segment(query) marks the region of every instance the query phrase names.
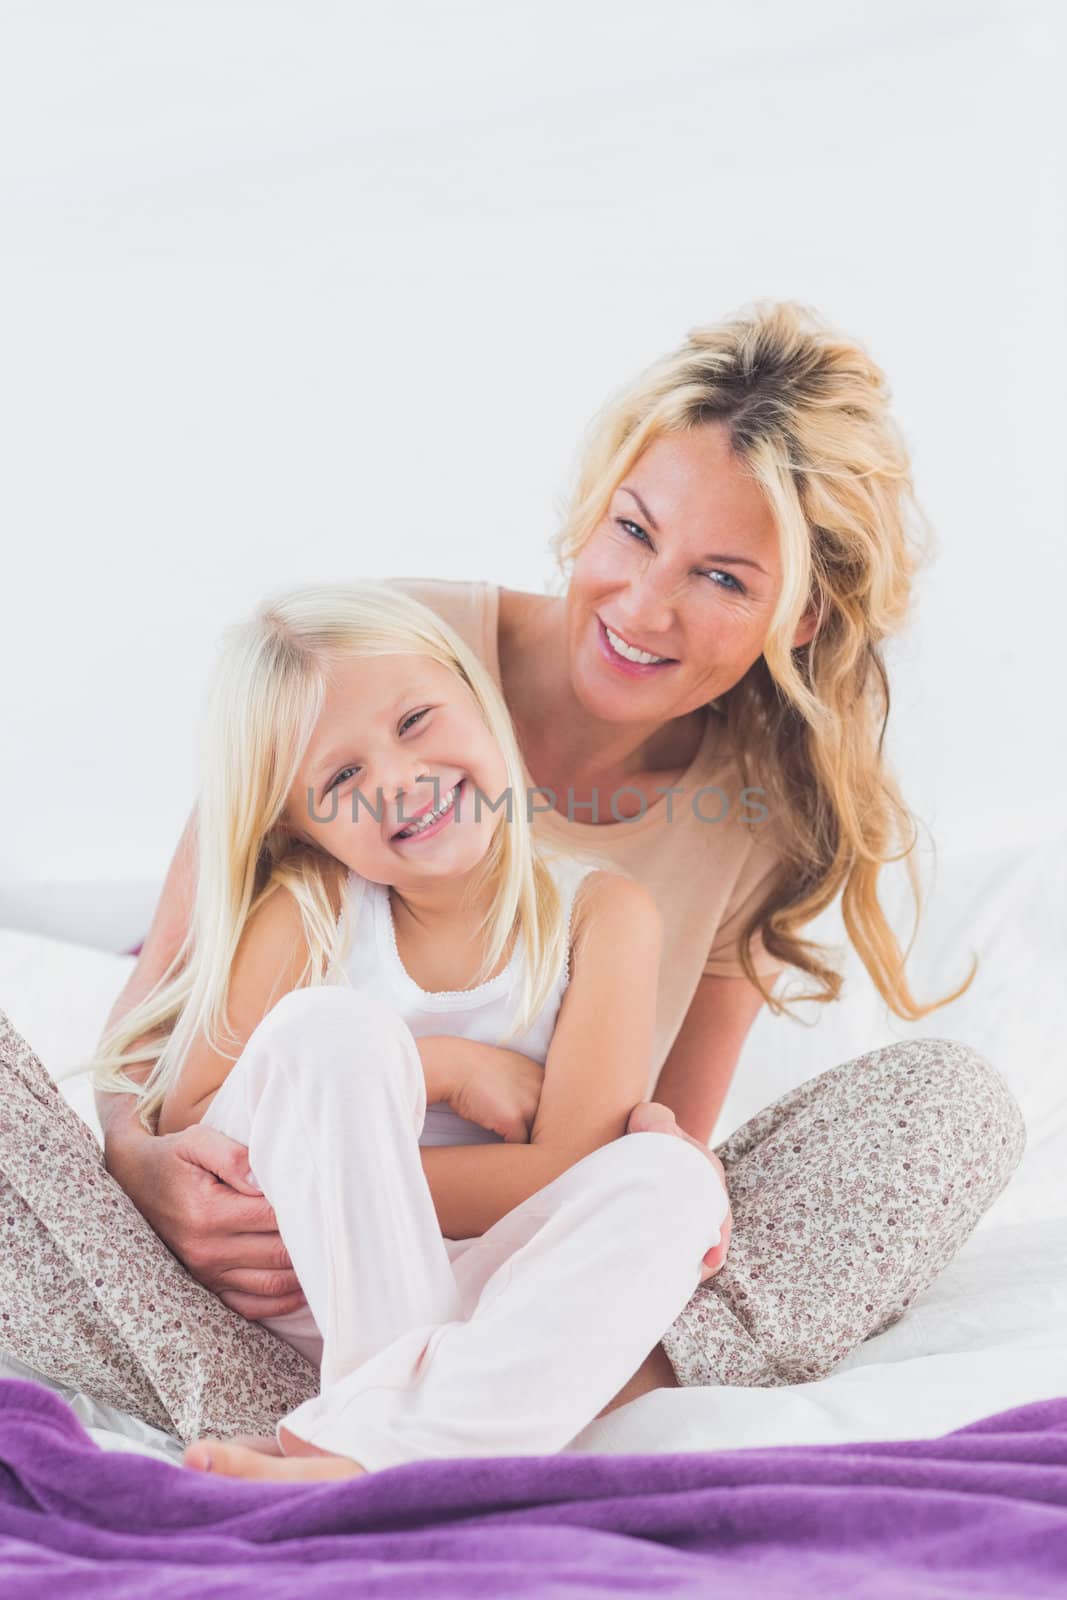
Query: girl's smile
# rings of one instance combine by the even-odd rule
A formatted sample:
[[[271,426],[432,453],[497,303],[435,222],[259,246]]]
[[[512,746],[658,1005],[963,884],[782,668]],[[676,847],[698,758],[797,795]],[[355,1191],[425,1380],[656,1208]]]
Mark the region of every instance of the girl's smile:
[[[390,886],[416,915],[455,915],[470,875],[483,861],[501,817],[490,805],[474,804],[479,794],[492,798],[508,790],[506,763],[471,693],[445,665],[428,657],[402,653],[333,660],[322,708],[290,793],[287,822],[303,839],[366,879]]]
[[[432,801],[399,832],[392,835],[392,844],[403,847],[417,845],[438,835],[454,820],[459,821],[459,804],[461,795],[465,792],[465,779],[461,779],[452,789],[442,796],[439,806],[435,812]],[[428,822],[424,820],[432,816],[434,820]]]

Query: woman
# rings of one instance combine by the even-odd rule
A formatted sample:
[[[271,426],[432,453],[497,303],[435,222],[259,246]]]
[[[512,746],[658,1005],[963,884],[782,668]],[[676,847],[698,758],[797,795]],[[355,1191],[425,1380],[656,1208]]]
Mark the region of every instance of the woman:
[[[497,676],[514,722],[531,790],[535,829],[599,855],[650,888],[664,917],[664,937],[649,1097],[671,1108],[689,1135],[709,1139],[750,1026],[786,963],[809,975],[815,999],[836,1000],[841,977],[800,929],[840,893],[849,935],[879,991],[898,1016],[920,1018],[963,991],[924,1003],[910,993],[899,948],[875,893],[882,864],[904,856],[917,889],[911,821],[881,755],[890,697],[880,646],[905,620],[917,558],[908,458],[889,414],[884,376],[861,349],[792,305],[773,305],[696,332],[616,397],[594,423],[556,553],[569,582],[563,595],[543,596],[459,583],[394,580],[449,621]],[[1000,1079],[972,1050],[927,1039],[888,1048],[824,1073],[744,1125],[719,1151],[734,1213],[724,1224],[716,1278],[700,1287],[631,1391],[674,1382],[784,1383],[822,1375],[864,1338],[890,1324],[956,1252],[1017,1165],[1023,1143],[1022,1118]],[[246,1152],[205,1128],[154,1139],[137,1124],[132,1096],[101,1096],[108,1167],[189,1271],[245,1317],[279,1316],[302,1303],[272,1215],[249,1181]],[[136,969],[111,1014],[109,1027],[155,983],[181,948],[195,873],[195,818],[189,818]],[[448,1176],[429,1149],[423,1162],[439,1214],[448,1207]]]

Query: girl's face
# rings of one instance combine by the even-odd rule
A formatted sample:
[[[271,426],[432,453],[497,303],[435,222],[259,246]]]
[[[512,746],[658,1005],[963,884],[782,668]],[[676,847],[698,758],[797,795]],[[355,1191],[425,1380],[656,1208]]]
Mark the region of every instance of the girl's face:
[[[782,584],[777,528],[762,490],[733,454],[724,425],[712,422],[680,434],[660,436],[644,452],[616,489],[606,514],[575,561],[566,598],[567,637],[575,692],[592,713],[606,720],[662,722],[688,713],[732,688],[761,655]],[[797,630],[794,646],[808,642],[815,628],[814,613],[808,613]],[[648,653],[639,661],[619,657],[614,644]]]
[[[503,757],[465,684],[449,668],[425,656],[407,653],[361,659],[334,660],[323,706],[288,799],[283,819],[293,834],[318,847],[366,879],[403,889],[436,877],[453,878],[472,870],[484,856],[506,805],[494,812],[489,806],[506,796],[507,777]],[[447,807],[441,819],[407,837],[412,822]]]

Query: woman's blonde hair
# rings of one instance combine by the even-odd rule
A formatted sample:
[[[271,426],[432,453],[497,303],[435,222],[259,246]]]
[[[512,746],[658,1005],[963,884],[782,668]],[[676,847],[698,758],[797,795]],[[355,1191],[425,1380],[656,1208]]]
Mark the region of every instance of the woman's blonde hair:
[[[514,933],[523,940],[522,984],[514,1033],[522,1032],[543,1005],[566,953],[567,929],[549,861],[556,853],[535,842],[527,810],[522,761],[504,699],[489,673],[462,640],[426,606],[383,583],[304,587],[266,598],[249,621],[227,628],[209,694],[201,739],[197,827],[198,865],[195,900],[185,940],[153,990],[109,1032],[91,1063],[96,1085],[105,1091],[138,1093],[141,1124],[150,1130],[192,1040],[202,1028],[214,1050],[236,1042],[227,1013],[230,972],[247,921],[267,898],[284,888],[298,905],[310,954],[295,987],[347,982],[342,963],[349,946],[360,894],[345,916],[335,921],[329,888],[342,886],[349,869],[324,851],[293,837],[282,820],[286,804],[324,701],[331,661],[406,653],[422,655],[447,667],[469,690],[504,759],[508,782],[504,796],[484,797],[501,814],[486,853],[468,882],[468,903],[490,906],[480,925],[486,953],[475,984],[487,981]],[[125,1068],[152,1062],[143,1085],[126,1075]]]
[[[858,344],[830,330],[810,309],[791,303],[764,303],[720,323],[694,329],[679,349],[653,364],[600,411],[588,434],[573,497],[553,547],[563,574],[604,518],[617,485],[655,438],[715,422],[726,429],[734,455],[762,487],[778,526],[783,583],[762,656],[719,701],[744,783],[758,768],[784,863],[777,882],[745,926],[738,944],[743,969],[776,1013],[783,1011],[753,969],[750,944],[758,932],[770,954],[816,979],[820,989],[797,999],[837,1000],[843,980],[820,946],[799,937],[798,930],[841,895],[845,927],[876,987],[893,1012],[914,1021],[963,994],[977,967],[953,993],[924,1006],[913,997],[902,970],[917,931],[922,893],[915,858],[917,827],[881,754],[891,700],[881,644],[906,618],[914,575],[928,551],[928,527],[915,501],[906,447],[889,413],[889,393],[883,372]],[[903,953],[877,899],[877,880],[884,864],[904,859],[916,907],[916,928]],[[817,631],[809,644],[794,648],[791,642],[810,599],[818,611]]]

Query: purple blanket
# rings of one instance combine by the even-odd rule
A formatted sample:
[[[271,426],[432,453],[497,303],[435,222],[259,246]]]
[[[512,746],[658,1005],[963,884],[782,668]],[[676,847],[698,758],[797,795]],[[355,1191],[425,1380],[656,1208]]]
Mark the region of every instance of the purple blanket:
[[[140,1456],[99,1452],[61,1398],[35,1384],[0,1381],[0,1596],[116,1600],[185,1597],[396,1597],[408,1600],[495,1597],[715,1596],[715,1600],[789,1600],[793,1597],[929,1600],[960,1596],[1021,1600],[1067,1595],[1067,1397],[1025,1405],[932,1440],[641,1456],[571,1456],[423,1462],[360,1479],[314,1487],[243,1484],[215,1479]]]

